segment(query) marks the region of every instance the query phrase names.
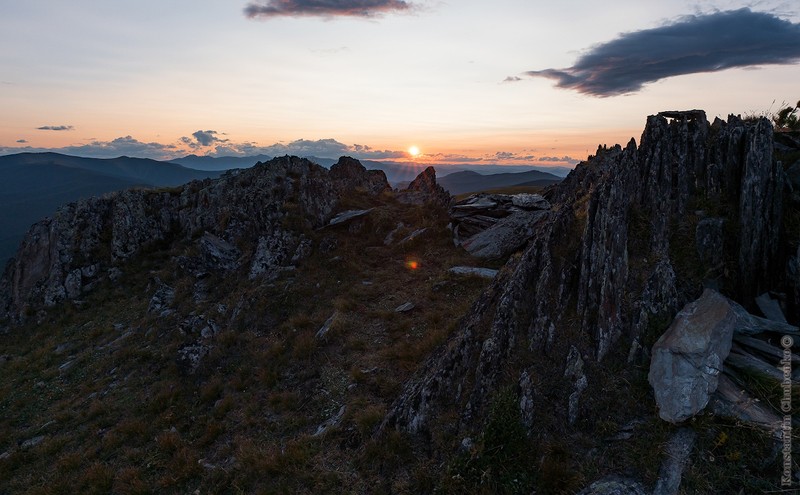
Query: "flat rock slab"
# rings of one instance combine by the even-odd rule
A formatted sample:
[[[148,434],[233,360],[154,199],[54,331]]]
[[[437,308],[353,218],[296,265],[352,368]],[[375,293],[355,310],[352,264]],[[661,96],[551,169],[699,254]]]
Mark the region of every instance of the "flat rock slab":
[[[472,256],[488,259],[499,259],[511,254],[525,245],[537,229],[541,221],[547,217],[549,213],[547,210],[538,210],[534,211],[519,211],[506,217],[487,229],[463,241],[462,245]]]
[[[716,389],[724,360],[728,357],[737,320],[737,314],[729,299],[707,288],[699,299],[686,305],[676,316],[673,322],[653,347],[651,364],[648,379],[654,390],[660,418],[672,423],[678,423],[692,417],[703,409]]]
[[[371,212],[374,209],[372,208],[364,210],[350,210],[339,213],[330,220],[328,225],[331,226],[346,222],[350,220],[364,216]]]
[[[476,267],[457,266],[449,269],[449,272],[457,275],[474,276],[483,278],[492,279],[496,277],[498,270],[486,268]]]

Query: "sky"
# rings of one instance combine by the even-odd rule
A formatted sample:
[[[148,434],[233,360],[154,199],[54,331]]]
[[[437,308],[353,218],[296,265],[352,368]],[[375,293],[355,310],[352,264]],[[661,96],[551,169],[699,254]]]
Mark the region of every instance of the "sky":
[[[0,0],[0,154],[48,150],[93,157],[133,156],[166,159],[192,154],[217,156],[276,155],[290,154],[436,163],[574,165],[603,144],[626,143],[632,136],[638,140],[647,116],[664,110],[705,109],[709,118],[767,113],[800,98],[800,6],[784,1],[592,1],[467,0],[141,0],[130,2],[91,0]],[[422,153],[414,158],[408,151],[413,145]]]

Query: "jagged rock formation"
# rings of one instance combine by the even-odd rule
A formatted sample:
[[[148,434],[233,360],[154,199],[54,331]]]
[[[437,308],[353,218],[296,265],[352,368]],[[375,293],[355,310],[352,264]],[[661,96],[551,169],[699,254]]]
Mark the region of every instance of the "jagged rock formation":
[[[181,265],[199,277],[210,270],[225,271],[246,270],[249,278],[272,278],[277,271],[299,261],[309,252],[308,240],[301,234],[302,228],[316,228],[325,225],[343,195],[355,193],[378,194],[391,189],[382,171],[366,171],[357,160],[343,156],[329,171],[304,159],[289,156],[258,164],[249,170],[229,172],[217,180],[195,181],[180,187],[167,190],[128,190],[63,206],[53,217],[42,220],[30,229],[0,282],[0,319],[18,323],[40,308],[53,306],[60,301],[76,299],[104,277],[117,277],[124,263],[157,243],[197,243],[200,255],[195,257],[181,257]],[[155,310],[161,310],[163,305],[154,302]]]
[[[450,204],[452,198],[447,191],[437,184],[435,170],[433,167],[429,166],[412,181],[405,190],[399,192],[397,198],[401,203],[421,205],[429,203],[446,207]]]
[[[652,342],[682,306],[700,295],[704,285],[714,286],[751,309],[756,295],[781,286],[786,268],[780,257],[784,174],[781,165],[773,159],[773,130],[769,120],[744,121],[734,116],[709,123],[701,111],[667,113],[648,117],[639,147],[632,139],[626,146],[602,147],[546,195],[553,206],[548,219],[534,234],[522,256],[510,262],[464,320],[459,330],[410,383],[387,415],[383,426],[419,433],[427,431],[443,409],[454,411],[461,419],[455,431],[471,431],[479,427],[493,392],[511,382],[525,401],[539,406],[538,413],[551,417],[565,416],[562,411],[573,410],[578,423],[585,412],[580,402],[593,392],[594,369],[605,359],[650,362],[645,342]],[[574,389],[555,397],[548,387],[548,380]],[[574,371],[580,356],[587,387]]]

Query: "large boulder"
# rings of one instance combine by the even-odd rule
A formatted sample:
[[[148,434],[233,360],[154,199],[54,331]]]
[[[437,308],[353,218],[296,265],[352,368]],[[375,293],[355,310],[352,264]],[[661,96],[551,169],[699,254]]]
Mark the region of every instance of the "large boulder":
[[[706,407],[712,394],[716,391],[720,372],[730,351],[737,318],[736,312],[726,297],[707,288],[699,299],[686,305],[676,316],[673,322],[653,347],[651,365],[648,378],[654,390],[660,417],[668,422],[678,423],[692,417]]]

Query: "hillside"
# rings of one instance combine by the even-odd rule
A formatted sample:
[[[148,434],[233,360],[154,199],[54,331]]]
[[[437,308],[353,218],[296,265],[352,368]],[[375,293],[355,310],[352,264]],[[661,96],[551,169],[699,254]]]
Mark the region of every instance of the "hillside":
[[[532,171],[509,173],[481,174],[471,171],[464,171],[448,174],[438,179],[439,184],[454,195],[519,185],[545,187],[559,182],[563,179],[551,174],[534,170]]]
[[[52,153],[24,153],[12,155],[0,156],[0,238],[0,266],[4,266],[8,258],[12,257],[26,230],[35,222],[46,216],[53,214],[58,207],[76,200],[132,187],[174,186],[194,180],[218,175],[218,173],[205,173],[158,161],[123,157],[112,159],[90,159]]]
[[[786,334],[800,341],[799,219],[800,147],[774,134],[769,120],[731,117],[709,123],[701,110],[650,115],[639,143],[601,147],[564,180],[537,194],[479,194],[453,203],[427,168],[404,191],[392,191],[384,175],[344,156],[328,169],[296,157],[285,157],[167,190],[129,190],[73,203],[31,228],[0,282],[0,493],[433,493],[456,494],[760,493],[780,491],[783,471],[780,436],[783,374],[776,369]],[[795,373],[788,387],[789,399],[800,402]],[[797,345],[787,344],[791,362],[798,363]],[[712,348],[680,354],[703,343]]]

